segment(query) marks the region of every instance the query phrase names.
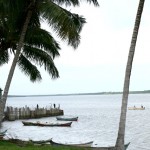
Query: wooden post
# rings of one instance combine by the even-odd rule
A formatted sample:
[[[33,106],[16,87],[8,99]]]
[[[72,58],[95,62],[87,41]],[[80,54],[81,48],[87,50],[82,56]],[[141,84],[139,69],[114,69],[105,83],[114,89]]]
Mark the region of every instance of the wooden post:
[[[9,121],[14,121],[15,119],[15,111],[13,107],[10,107],[9,118],[8,117]]]

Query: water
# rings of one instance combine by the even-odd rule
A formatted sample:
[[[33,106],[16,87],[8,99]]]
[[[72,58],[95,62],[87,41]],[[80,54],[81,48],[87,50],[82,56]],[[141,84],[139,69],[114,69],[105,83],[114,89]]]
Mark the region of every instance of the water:
[[[94,141],[93,146],[114,146],[117,136],[119,120],[121,103],[121,99],[122,95],[87,95],[79,96],[58,96],[36,97],[20,97],[8,98],[7,106],[15,106],[19,107],[27,105],[34,108],[37,104],[41,107],[49,106],[54,103],[58,106],[60,103],[60,107],[64,110],[65,115],[71,115],[79,117],[79,122],[73,122],[72,127],[33,127],[23,126],[21,122],[23,120],[19,120],[11,122],[5,121],[3,124],[3,129],[9,129],[7,133],[13,137],[15,137],[26,140],[30,139],[37,140],[44,140],[48,139],[53,138],[53,140],[58,142],[69,143],[73,142],[77,143],[82,142]],[[150,150],[150,94],[133,94],[129,96],[129,101],[128,106],[131,107],[135,105],[136,107],[143,105],[147,110],[141,111],[128,110],[127,116],[126,131],[125,143],[132,142],[127,150]],[[49,117],[47,118],[42,118],[37,120],[51,122],[56,122],[56,117]],[[37,119],[30,119],[30,121],[36,120]]]

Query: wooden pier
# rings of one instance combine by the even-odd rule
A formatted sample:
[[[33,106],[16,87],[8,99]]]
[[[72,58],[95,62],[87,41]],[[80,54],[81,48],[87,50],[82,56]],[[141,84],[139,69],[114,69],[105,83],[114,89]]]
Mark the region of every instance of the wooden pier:
[[[14,120],[23,119],[28,119],[39,118],[46,117],[57,116],[62,115],[64,114],[63,109],[62,111],[59,107],[57,108],[51,108],[53,107],[46,108],[48,107],[44,108],[45,107],[41,108],[37,107],[34,109],[29,108],[29,107],[26,106],[24,107],[19,108],[15,107],[7,107],[5,113],[5,120],[14,121]]]

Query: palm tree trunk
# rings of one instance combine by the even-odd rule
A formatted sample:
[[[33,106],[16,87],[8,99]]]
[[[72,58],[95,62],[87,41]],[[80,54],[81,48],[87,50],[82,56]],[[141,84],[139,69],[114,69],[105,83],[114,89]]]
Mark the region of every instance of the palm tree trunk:
[[[124,146],[125,130],[126,119],[127,109],[128,99],[129,91],[130,79],[132,67],[132,64],[135,50],[137,38],[140,24],[141,20],[142,12],[143,12],[144,4],[145,0],[140,0],[137,12],[134,28],[132,38],[130,47],[129,52],[127,64],[126,68],[124,84],[122,100],[122,104],[121,111],[119,127],[117,140],[116,141],[116,147],[115,145],[116,150],[124,150]]]
[[[4,111],[7,98],[9,89],[12,79],[15,69],[17,62],[18,61],[21,50],[21,49],[23,46],[24,40],[28,26],[29,23],[32,15],[32,9],[29,9],[27,13],[26,19],[23,26],[20,37],[18,44],[18,46],[16,50],[16,53],[13,60],[10,70],[7,80],[4,90],[4,92],[0,101],[0,126],[2,121],[4,115]]]

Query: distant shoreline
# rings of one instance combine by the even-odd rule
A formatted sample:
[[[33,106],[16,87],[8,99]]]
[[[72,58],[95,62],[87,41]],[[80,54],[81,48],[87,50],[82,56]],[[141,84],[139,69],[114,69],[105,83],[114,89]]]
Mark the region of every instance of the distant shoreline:
[[[52,94],[38,95],[8,95],[8,97],[39,97],[42,96],[40,97],[47,96],[65,96],[80,95],[111,95],[118,94],[122,94],[122,92],[98,92],[96,93],[79,93],[65,94]],[[143,91],[130,91],[129,94],[150,94],[150,90],[145,90]]]

